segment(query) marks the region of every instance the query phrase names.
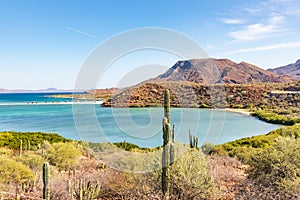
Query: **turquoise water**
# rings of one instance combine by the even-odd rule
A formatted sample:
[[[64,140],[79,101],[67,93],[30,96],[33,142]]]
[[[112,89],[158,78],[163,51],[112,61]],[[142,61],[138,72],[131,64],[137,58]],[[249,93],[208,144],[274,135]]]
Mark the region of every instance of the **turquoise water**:
[[[23,104],[42,103],[61,102],[69,102],[73,100],[70,98],[52,98],[51,95],[59,94],[63,94],[61,93],[7,93],[9,94],[4,93],[0,94],[0,105],[10,105]],[[73,94],[71,93],[63,93],[66,94]]]
[[[64,137],[72,139],[79,139],[94,142],[117,142],[125,140],[143,147],[154,147],[162,144],[162,136],[161,129],[163,114],[163,108],[103,108],[96,104],[73,105],[69,104],[27,104],[23,102],[44,102],[46,101],[71,102],[71,99],[57,99],[49,98],[49,94],[0,94],[0,131],[37,131],[58,133]],[[175,138],[178,141],[187,143],[189,129],[199,137],[200,143],[205,142],[222,143],[245,137],[267,133],[272,130],[277,129],[279,126],[266,123],[258,120],[252,117],[240,114],[215,110],[189,109],[171,108],[171,123],[176,125]]]

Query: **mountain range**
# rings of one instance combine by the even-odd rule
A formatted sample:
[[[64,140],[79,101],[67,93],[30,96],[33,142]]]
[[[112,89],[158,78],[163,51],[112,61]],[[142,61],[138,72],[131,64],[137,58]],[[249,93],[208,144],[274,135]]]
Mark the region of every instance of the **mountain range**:
[[[284,66],[283,66],[276,68],[272,69],[268,69],[268,71],[274,73],[278,75],[287,75],[292,77],[298,80],[300,80],[300,59],[298,60],[294,63]]]
[[[52,88],[42,89],[33,90],[21,89],[11,89],[13,90],[8,89],[0,88],[0,93],[67,93],[65,92],[69,93],[74,92],[74,90],[68,90]],[[83,92],[83,90],[81,91],[75,91],[77,92]]]
[[[154,82],[177,81],[185,81],[198,83],[217,84],[221,83],[234,84],[245,84],[249,83],[270,82],[288,82],[294,79],[283,73],[281,74],[276,74],[265,70],[253,65],[246,62],[236,63],[228,59],[218,59],[210,58],[208,59],[196,59],[183,61],[179,61],[168,70],[164,73],[160,75],[155,78],[148,80],[144,82]]]
[[[218,59],[211,58],[207,59],[196,59],[181,61],[176,63],[164,73],[154,78],[148,79],[137,85],[121,89],[112,93],[110,98],[105,99],[101,106],[108,107],[134,107],[161,106],[163,101],[163,93],[166,88],[170,89],[171,97],[171,103],[173,107],[204,107],[208,106],[223,107],[232,107],[244,105],[254,106],[265,105],[270,106],[268,100],[273,91],[281,90],[285,88],[289,90],[295,90],[292,88],[287,88],[291,82],[298,84],[295,79],[285,74],[279,75],[245,62],[236,63],[228,59]],[[281,101],[293,103],[293,100],[287,100],[291,95],[275,93],[278,106]]]

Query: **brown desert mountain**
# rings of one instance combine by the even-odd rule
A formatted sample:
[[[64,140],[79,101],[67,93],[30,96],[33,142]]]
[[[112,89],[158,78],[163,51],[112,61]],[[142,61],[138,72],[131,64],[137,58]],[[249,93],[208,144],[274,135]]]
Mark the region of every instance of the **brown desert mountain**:
[[[162,74],[155,78],[145,81],[146,82],[155,82],[178,81],[186,81],[198,83],[214,84],[221,83],[246,84],[248,83],[271,82],[288,82],[292,80],[292,78],[285,75],[278,75],[260,68],[251,64],[244,62],[236,63],[228,59],[216,59],[210,58],[208,59],[196,59],[184,61],[179,61],[166,72]]]
[[[279,75],[287,75],[299,80],[300,80],[300,59],[298,60],[294,63],[284,66],[283,66],[276,68],[272,69],[268,69],[268,71],[272,72]]]
[[[275,104],[274,102],[268,103],[269,97],[273,95],[272,91],[280,90],[283,87],[289,87],[289,83],[295,80],[288,76],[281,76],[277,75],[255,66],[244,62],[238,64],[227,59],[194,59],[196,60],[179,61],[172,67],[164,73],[155,78],[147,80],[137,85],[117,91],[108,99],[101,106],[126,107],[134,107],[161,106],[163,99],[163,93],[166,88],[170,89],[171,97],[171,105],[174,107],[203,107],[207,106],[222,107],[231,107],[245,105],[253,106]],[[279,101],[275,101],[278,106],[280,101],[287,102],[292,102],[288,94],[282,95],[276,94]]]

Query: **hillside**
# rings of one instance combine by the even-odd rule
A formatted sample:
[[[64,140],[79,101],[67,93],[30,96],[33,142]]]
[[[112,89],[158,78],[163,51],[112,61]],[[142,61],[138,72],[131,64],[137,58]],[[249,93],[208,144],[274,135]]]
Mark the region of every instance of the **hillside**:
[[[287,75],[297,79],[300,80],[300,59],[298,60],[294,63],[284,66],[283,66],[276,68],[272,69],[268,69],[269,72],[272,72],[279,75]]]
[[[166,88],[170,89],[171,95],[171,106],[176,107],[199,107],[234,108],[269,107],[274,107],[274,106],[282,108],[296,107],[300,107],[300,95],[299,90],[300,86],[300,82],[288,83],[273,83],[239,84],[222,84],[208,85],[183,81],[178,81],[174,82],[170,81],[168,82],[145,83],[132,87],[128,88],[114,95],[102,104],[102,106],[127,107],[149,107],[162,106],[163,100],[163,92]]]
[[[289,76],[279,76],[251,64],[244,62],[236,63],[228,59],[216,59],[210,58],[208,59],[196,59],[184,61],[179,61],[166,72],[162,74],[155,78],[145,81],[146,82],[154,82],[177,81],[186,81],[198,83],[204,83],[208,84],[223,83],[244,84],[248,83],[269,82],[287,82],[292,80]]]

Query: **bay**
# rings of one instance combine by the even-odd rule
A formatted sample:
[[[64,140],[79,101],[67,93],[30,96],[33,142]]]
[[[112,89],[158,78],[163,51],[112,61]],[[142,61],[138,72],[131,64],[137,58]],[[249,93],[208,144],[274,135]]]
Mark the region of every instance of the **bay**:
[[[73,99],[57,99],[49,97],[49,94],[0,94],[0,131],[49,132],[58,134],[70,139],[83,140],[93,142],[121,142],[125,140],[143,147],[154,147],[162,145],[162,134],[161,130],[162,124],[163,112],[163,108],[105,108],[101,107],[97,104],[63,104],[64,102],[71,103]],[[278,128],[279,126],[263,122],[253,117],[227,111],[181,108],[171,108],[171,124],[175,123],[175,140],[179,142],[188,143],[188,135],[189,131],[199,137],[199,143],[208,142],[219,144],[241,138],[268,133],[270,131]],[[33,104],[25,102],[38,102]],[[53,102],[45,104],[42,102]],[[61,104],[56,102],[62,102]]]

